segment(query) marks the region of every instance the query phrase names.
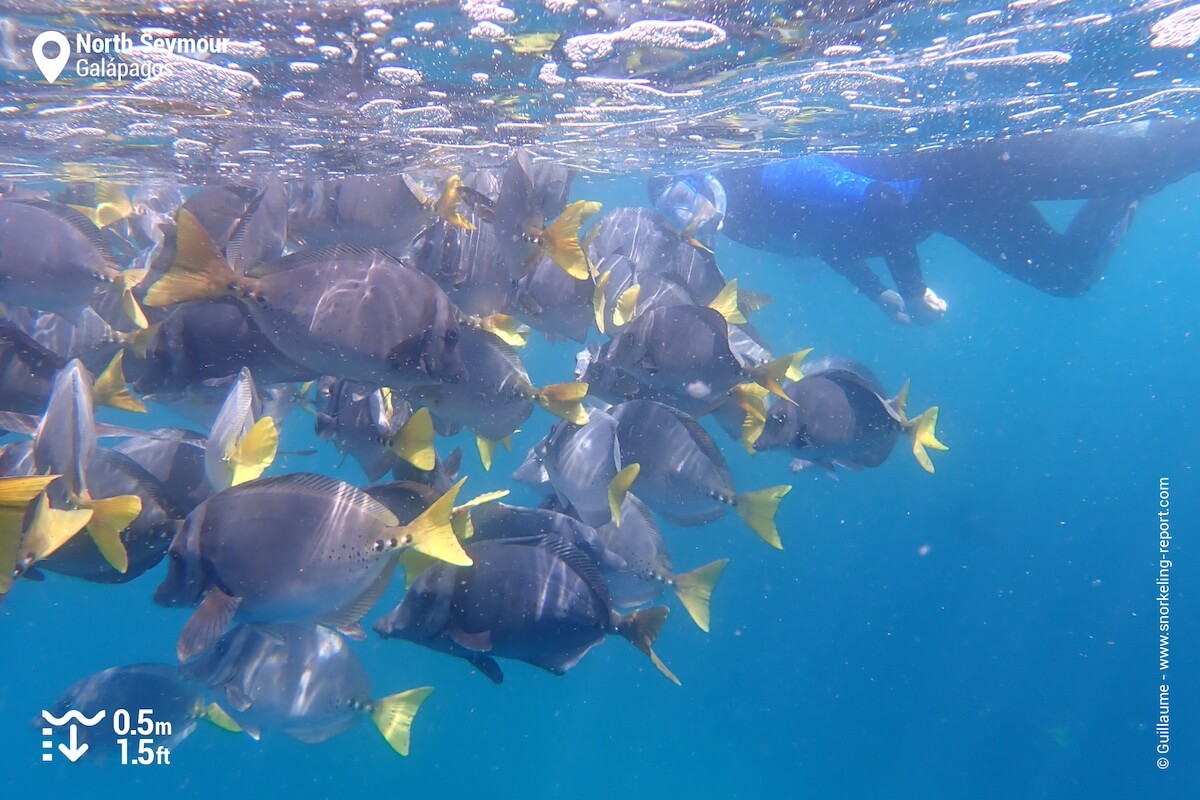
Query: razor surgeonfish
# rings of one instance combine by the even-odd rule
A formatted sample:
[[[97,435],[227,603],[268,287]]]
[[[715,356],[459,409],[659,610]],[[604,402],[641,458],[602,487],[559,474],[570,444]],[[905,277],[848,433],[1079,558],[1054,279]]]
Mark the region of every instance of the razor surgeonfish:
[[[496,443],[510,437],[530,415],[535,405],[575,424],[586,424],[587,413],[580,403],[587,393],[587,385],[579,383],[554,384],[540,389],[533,386],[523,365],[512,348],[495,335],[482,330],[464,329],[459,336],[458,349],[467,371],[467,378],[457,383],[415,387],[408,392],[415,401],[429,408],[438,422],[453,429],[466,425],[475,432],[486,467],[490,467],[491,453]]]
[[[231,270],[207,234],[187,211],[181,211],[176,226],[179,251],[172,269],[149,288],[144,301],[151,306],[173,305],[180,302],[230,296],[240,297],[265,335],[289,358],[316,372],[396,389],[431,382],[459,380],[466,373],[457,352],[458,324],[455,310],[447,296],[427,275],[404,265],[382,251],[342,245],[288,256],[262,278],[239,276]]]
[[[263,622],[315,621],[348,631],[358,630],[358,622],[387,587],[400,550],[411,547],[434,557],[460,564],[471,564],[449,525],[457,486],[410,524],[401,525],[395,515],[377,501],[351,485],[321,475],[300,473],[248,482],[214,495],[190,513],[169,547],[169,572],[154,597],[163,606],[184,607],[199,605],[179,637],[177,652],[182,661],[209,647],[232,621]]]
[[[606,412],[593,408],[586,424],[580,426],[561,420],[530,452],[517,472],[523,482],[534,483],[544,476],[562,504],[571,506],[582,521],[594,527],[618,518],[625,495],[638,473],[639,466],[624,459],[617,437],[617,421]]]
[[[709,631],[711,618],[710,601],[716,585],[728,563],[728,559],[720,559],[685,573],[675,573],[667,545],[650,509],[631,492],[625,497],[619,526],[613,519],[594,530],[609,556],[599,562],[616,608],[627,609],[644,605],[660,598],[668,588],[674,592],[698,627],[705,632]]]
[[[205,474],[212,489],[217,492],[259,477],[274,460],[278,450],[279,433],[275,420],[264,414],[256,385],[249,369],[243,367],[232,386],[211,428],[205,448]]]
[[[426,686],[375,700],[366,670],[344,637],[329,629],[311,622],[265,626],[241,624],[224,634],[211,648],[179,668],[181,673],[200,684],[221,692],[220,704],[238,726],[256,739],[264,732],[277,732],[307,743],[319,743],[351,729],[363,716],[369,717],[391,747],[401,755],[408,755],[411,724],[418,710],[433,690]]]
[[[428,410],[413,410],[409,403],[387,388],[372,389],[364,384],[326,376],[318,382],[316,393],[316,433],[323,438],[332,440],[340,452],[353,457],[360,465],[370,482],[378,481],[402,460],[423,472],[435,469],[436,459],[433,443],[433,424]]]
[[[652,401],[636,400],[614,406],[609,412],[617,424],[618,445],[623,458],[640,465],[631,489],[642,501],[669,520],[683,526],[701,525],[718,519],[732,508],[747,526],[772,547],[783,549],[774,520],[779,502],[790,490],[791,486],[778,486],[752,492],[738,493],[724,457],[704,428],[695,419],[672,407]]]
[[[71,208],[51,203],[0,199],[0,239],[5,245],[0,251],[0,301],[41,310],[69,314],[79,311],[99,295],[110,290],[119,291],[126,314],[140,327],[147,327],[148,323],[131,290],[143,276],[135,272],[123,272],[115,265],[94,224]]]
[[[621,635],[652,659],[656,667],[675,683],[679,682],[654,653],[653,644],[667,617],[668,608],[658,606],[623,615],[613,611],[612,602],[597,565],[588,553],[558,535],[535,535],[523,537],[471,540],[465,547],[473,562],[468,568],[435,563],[412,583],[400,605],[373,626],[384,638],[401,638],[466,660],[497,684],[504,678],[496,658],[513,658],[562,676],[590,650],[612,632]]]
[[[156,730],[170,730],[166,734],[155,738],[154,744],[164,746],[173,752],[195,729],[199,720],[208,719],[220,727],[226,727],[225,716],[219,707],[205,704],[202,687],[180,675],[176,667],[163,664],[145,663],[110,668],[82,680],[67,689],[36,723],[39,727],[45,724],[64,725],[69,715],[78,714],[90,722],[71,726],[73,743],[77,730],[78,743],[94,753],[91,757],[120,764],[137,762],[121,760],[125,752],[114,725],[109,721],[117,710],[150,709],[156,722],[170,727],[156,726]]]
[[[776,401],[770,409],[763,430],[754,445],[757,451],[783,450],[793,455],[792,470],[796,472],[817,465],[832,475],[835,464],[854,470],[879,466],[888,458],[901,434],[908,437],[914,457],[927,473],[935,471],[926,449],[948,450],[937,438],[935,430],[939,409],[933,406],[914,419],[906,417],[907,383],[895,398],[887,399],[877,378],[864,366],[846,358],[826,357],[815,361],[804,368],[804,378],[786,388],[790,402]]]

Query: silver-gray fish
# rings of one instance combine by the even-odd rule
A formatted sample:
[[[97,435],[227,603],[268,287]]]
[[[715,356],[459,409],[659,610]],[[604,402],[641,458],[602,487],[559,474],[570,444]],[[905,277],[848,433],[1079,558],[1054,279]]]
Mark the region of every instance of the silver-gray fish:
[[[649,656],[662,673],[678,684],[678,680],[654,654],[653,643],[667,617],[668,608],[658,606],[623,615],[613,611],[611,599],[595,561],[583,550],[559,536],[534,535],[525,537],[472,540],[465,546],[475,564],[465,568],[436,563],[416,579],[399,605],[373,627],[384,638],[401,638],[466,660],[497,684],[504,678],[495,658],[513,658],[562,675],[611,632],[623,636]]]
[[[281,733],[306,743],[319,743],[348,730],[367,715],[394,750],[404,756],[409,752],[411,723],[421,704],[434,691],[428,686],[373,700],[369,676],[359,659],[342,635],[312,622],[264,626],[241,624],[223,635],[214,646],[181,667],[180,672],[200,684],[222,692],[221,706],[240,727],[256,738],[264,731]]]
[[[458,327],[457,313],[446,294],[428,276],[395,260],[382,251],[343,246],[291,255],[263,278],[241,277],[231,270],[209,237],[190,214],[181,210],[176,226],[178,250],[174,267],[147,291],[145,302],[152,307],[231,295],[240,297],[265,335],[286,356],[318,373],[401,389],[421,383],[458,380],[466,374],[457,352]]]
[[[895,398],[887,398],[877,378],[863,365],[845,358],[825,357],[804,367],[804,378],[785,389],[790,402],[776,401],[769,410],[763,430],[754,445],[757,451],[783,450],[795,456],[791,468],[796,472],[815,465],[832,474],[835,465],[856,469],[877,467],[888,458],[902,432],[908,436],[915,459],[928,473],[935,471],[926,449],[948,450],[937,438],[935,429],[939,410],[935,405],[913,420],[906,417],[907,384]]]
[[[672,522],[687,526],[706,524],[719,518],[732,508],[747,526],[768,544],[781,549],[775,518],[780,499],[790,491],[791,486],[778,486],[753,492],[738,493],[724,457],[704,428],[691,417],[672,407],[652,401],[636,400],[614,406],[609,412],[617,424],[617,435],[622,458],[640,466],[631,488],[643,502]]]
[[[414,522],[403,526],[385,506],[349,484],[319,475],[300,473],[243,483],[212,496],[189,515],[169,548],[169,572],[154,596],[158,604],[175,607],[199,605],[178,639],[177,651],[183,661],[213,644],[232,621],[263,622],[316,621],[351,632],[386,588],[400,550],[411,547],[433,557],[461,564],[470,564],[450,525],[457,485]]]

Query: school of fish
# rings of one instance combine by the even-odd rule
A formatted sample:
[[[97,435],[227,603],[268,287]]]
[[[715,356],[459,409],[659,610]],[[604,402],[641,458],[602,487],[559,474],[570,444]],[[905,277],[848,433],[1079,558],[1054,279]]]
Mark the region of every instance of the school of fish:
[[[848,358],[774,351],[747,319],[770,299],[724,279],[713,253],[646,207],[607,209],[587,200],[570,201],[571,171],[521,150],[500,165],[369,177],[199,187],[121,186],[86,178],[38,192],[7,187],[0,195],[0,470],[0,592],[53,592],[58,576],[100,583],[126,583],[168,562],[152,602],[190,610],[171,663],[123,665],[88,677],[66,691],[51,710],[150,707],[173,724],[177,744],[204,719],[228,730],[322,742],[368,717],[395,751],[407,755],[413,719],[431,687],[378,697],[352,646],[368,618],[375,633],[463,659],[494,683],[503,682],[502,660],[522,661],[561,676],[610,634],[628,640],[670,681],[680,681],[654,649],[673,595],[700,630],[710,630],[710,602],[726,558],[677,573],[667,545],[676,527],[701,526],[729,515],[775,549],[785,546],[775,516],[791,486],[745,486],[735,481],[721,447],[788,454],[792,471],[876,468],[900,442],[932,473],[938,408],[909,416],[907,384],[892,396],[865,367]],[[436,437],[471,432],[483,470],[519,427],[547,430],[511,478],[543,499],[537,508],[506,504],[507,490],[465,497],[462,451],[438,456]],[[313,472],[280,474],[275,464],[283,425],[305,425],[363,470],[363,486]],[[534,333],[584,347],[558,383],[535,386],[517,353]],[[194,422],[196,430],[98,423],[97,404],[135,414],[166,407]],[[407,588],[401,603],[381,615],[375,607],[400,570]],[[97,732],[90,743],[103,754],[116,746]]]

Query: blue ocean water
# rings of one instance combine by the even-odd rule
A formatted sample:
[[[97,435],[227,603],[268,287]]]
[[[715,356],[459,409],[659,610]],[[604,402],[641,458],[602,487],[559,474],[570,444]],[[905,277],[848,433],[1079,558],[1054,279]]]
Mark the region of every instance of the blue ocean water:
[[[657,650],[684,682],[671,687],[631,646],[609,640],[562,679],[519,664],[506,664],[507,682],[495,687],[462,663],[410,645],[370,638],[358,647],[380,695],[426,683],[438,688],[414,724],[412,756],[398,759],[366,723],[325,744],[309,746],[269,733],[259,742],[202,725],[164,767],[39,763],[40,738],[29,722],[67,686],[102,667],[169,658],[185,613],[157,608],[149,600],[163,567],[127,586],[100,586],[58,578],[18,588],[0,611],[0,635],[7,644],[0,705],[0,744],[10,793],[125,798],[179,791],[232,798],[352,796],[659,797],[1189,797],[1197,785],[1194,593],[1195,559],[1188,532],[1196,526],[1197,272],[1200,236],[1194,224],[1200,181],[1194,177],[1147,200],[1099,286],[1081,300],[1046,298],[995,272],[949,241],[935,239],[924,252],[929,283],[950,302],[950,314],[932,329],[898,329],[818,265],[775,258],[721,241],[716,255],[729,276],[775,296],[757,322],[772,341],[854,356],[875,370],[888,389],[911,377],[913,407],[941,404],[939,434],[951,448],[928,476],[900,449],[883,467],[833,480],[801,475],[780,516],[785,551],[774,552],[729,520],[699,529],[667,529],[676,564],[688,567],[725,554],[733,562],[715,596],[712,634],[704,635],[680,616],[671,620]],[[1156,586],[1159,478],[1171,479],[1174,539],[1172,673],[1176,676],[1170,769],[1155,768],[1158,675]],[[472,489],[499,488],[547,422],[536,415],[487,474],[468,455]],[[752,488],[787,479],[786,458],[746,457],[726,447],[739,485]],[[535,381],[564,373],[572,350],[538,343],[526,358]],[[272,470],[317,469],[354,481],[361,478],[324,448],[318,457],[288,456]],[[629,180],[579,184],[578,194],[635,203],[642,186]],[[313,445],[305,421],[285,425],[285,449]],[[396,586],[378,608],[399,598]]]

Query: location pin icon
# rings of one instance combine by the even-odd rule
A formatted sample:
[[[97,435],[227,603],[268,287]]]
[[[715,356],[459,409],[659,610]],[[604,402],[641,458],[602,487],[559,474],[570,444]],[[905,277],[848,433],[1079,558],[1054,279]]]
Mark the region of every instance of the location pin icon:
[[[68,39],[63,33],[56,31],[44,31],[35,38],[33,45],[33,56],[36,64],[44,77],[49,83],[53,83],[58,78],[70,57],[70,52]],[[58,54],[52,57],[48,57],[45,52],[46,46],[50,43],[57,44]]]

